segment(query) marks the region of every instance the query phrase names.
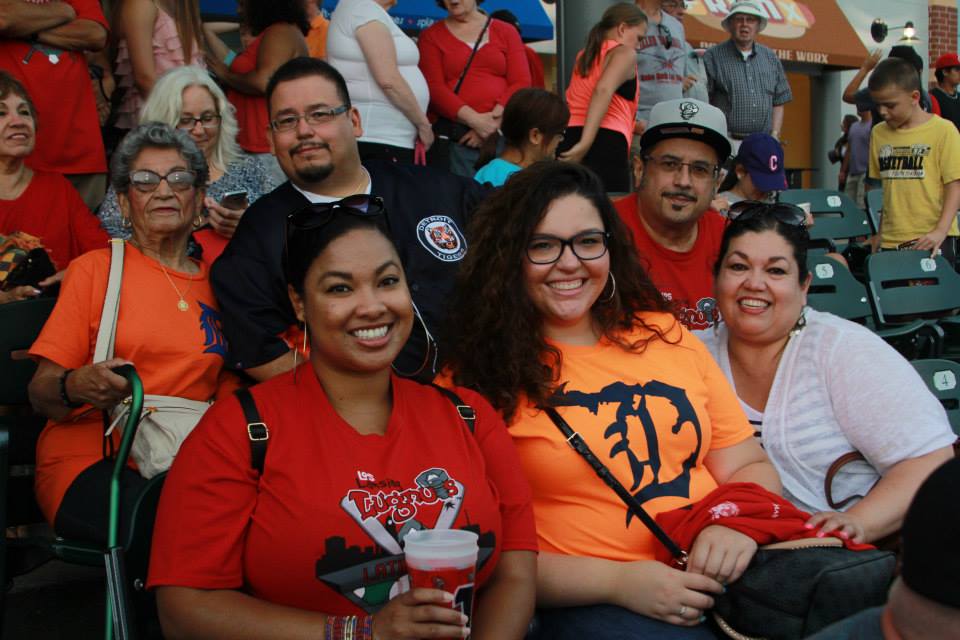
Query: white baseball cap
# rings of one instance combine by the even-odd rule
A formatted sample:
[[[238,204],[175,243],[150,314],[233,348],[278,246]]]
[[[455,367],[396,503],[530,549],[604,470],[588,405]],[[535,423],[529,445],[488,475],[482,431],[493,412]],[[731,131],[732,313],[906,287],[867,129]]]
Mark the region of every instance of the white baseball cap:
[[[759,7],[753,2],[745,0],[741,0],[734,3],[731,7],[727,16],[722,20],[721,25],[725,30],[729,31],[729,22],[734,14],[739,13],[758,17],[760,21],[758,32],[763,31],[767,26],[768,22],[767,17]]]
[[[730,157],[731,145],[726,136],[727,126],[726,118],[720,109],[702,101],[684,98],[659,102],[652,108],[647,126],[640,140],[641,150],[649,150],[661,140],[672,138],[683,138],[701,141],[716,149],[720,165]]]

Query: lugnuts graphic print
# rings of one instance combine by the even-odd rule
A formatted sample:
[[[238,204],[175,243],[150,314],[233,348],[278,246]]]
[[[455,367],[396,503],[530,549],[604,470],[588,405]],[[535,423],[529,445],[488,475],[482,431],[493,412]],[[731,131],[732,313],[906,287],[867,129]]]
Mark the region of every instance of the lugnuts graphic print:
[[[441,467],[429,467],[411,478],[378,478],[368,471],[357,471],[356,488],[349,489],[340,500],[340,507],[368,537],[370,545],[347,547],[345,537],[335,536],[325,540],[325,554],[315,563],[316,577],[369,613],[375,612],[389,599],[409,589],[409,581],[403,559],[402,542],[406,534],[413,530],[451,528],[462,513],[467,487]],[[495,544],[494,533],[481,531],[479,525],[471,524],[468,513],[463,513],[467,524],[463,528],[479,534],[478,568],[482,567],[493,551]]]

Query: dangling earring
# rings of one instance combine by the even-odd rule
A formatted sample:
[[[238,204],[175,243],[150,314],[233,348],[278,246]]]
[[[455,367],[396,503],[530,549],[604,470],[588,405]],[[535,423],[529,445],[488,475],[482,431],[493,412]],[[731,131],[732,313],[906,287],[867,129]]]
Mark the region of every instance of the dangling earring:
[[[193,223],[194,228],[200,228],[204,223],[204,218],[202,214],[203,213],[198,213]]]
[[[427,365],[432,350],[434,354],[433,370],[437,369],[436,368],[438,353],[438,349],[435,349],[436,343],[415,303],[411,300],[413,312],[423,329],[426,341],[426,348],[423,361],[419,367],[413,372],[401,372],[392,362],[391,367],[398,376],[410,378],[414,377],[421,373]]]
[[[126,216],[121,216],[121,226],[125,229],[131,229],[132,227],[132,222],[130,218]]]
[[[794,326],[789,333],[789,337],[795,337],[806,327],[805,309],[804,309],[798,319]]]
[[[613,300],[615,296],[616,292],[616,283],[615,276],[611,270],[608,274],[612,285],[610,294],[600,302],[607,303]]]

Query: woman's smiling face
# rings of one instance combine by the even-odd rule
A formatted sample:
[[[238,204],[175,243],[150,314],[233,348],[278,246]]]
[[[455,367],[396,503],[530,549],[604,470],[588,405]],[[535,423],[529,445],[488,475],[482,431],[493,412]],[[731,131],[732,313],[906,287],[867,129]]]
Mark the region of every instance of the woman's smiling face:
[[[799,278],[799,268],[790,243],[772,229],[758,233],[750,232],[732,238],[716,279],[716,288],[719,310],[732,336],[749,342],[770,343],[786,338],[798,320],[805,304],[810,282],[810,275],[802,283]]]

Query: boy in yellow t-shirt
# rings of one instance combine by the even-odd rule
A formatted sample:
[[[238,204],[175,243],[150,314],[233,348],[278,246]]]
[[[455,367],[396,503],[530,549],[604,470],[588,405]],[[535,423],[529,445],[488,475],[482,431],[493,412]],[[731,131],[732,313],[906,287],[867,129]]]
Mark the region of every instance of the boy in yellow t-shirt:
[[[900,59],[889,58],[878,64],[869,81],[869,90],[884,122],[875,126],[871,134],[869,176],[882,181],[884,191],[881,245],[884,249],[908,248],[931,251],[935,255],[939,249],[952,264],[956,264],[957,214],[960,203],[960,134],[951,122],[923,111],[920,105],[921,88],[918,74],[912,65]]]

